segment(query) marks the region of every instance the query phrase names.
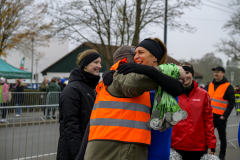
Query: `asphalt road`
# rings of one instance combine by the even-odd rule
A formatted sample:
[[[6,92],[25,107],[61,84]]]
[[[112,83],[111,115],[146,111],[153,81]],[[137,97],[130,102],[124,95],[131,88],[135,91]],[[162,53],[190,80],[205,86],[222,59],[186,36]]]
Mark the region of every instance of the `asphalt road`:
[[[46,124],[34,125],[34,128],[32,125],[19,127],[19,126],[12,127],[8,127],[7,130],[4,128],[0,128],[0,160],[8,160],[12,159],[14,160],[19,158],[20,160],[27,159],[35,159],[55,160],[56,158],[55,152],[56,153],[59,135],[59,123],[55,121],[51,124]],[[228,120],[227,137],[228,140],[237,139],[238,129],[238,125],[234,126],[235,124],[239,124],[240,120],[240,115],[237,117],[234,109]],[[232,145],[229,142],[227,148],[226,160],[240,160],[240,152],[237,140],[232,142],[237,148],[237,149]],[[216,155],[220,154],[219,153],[219,145],[217,145],[216,151]],[[217,130],[215,130],[215,134],[218,139]]]
[[[19,158],[20,159],[30,159],[32,158],[29,157],[34,156],[35,158],[32,159],[48,159],[51,160],[56,159],[55,155],[53,154],[56,152],[57,148],[58,141],[59,135],[59,124],[55,122],[52,124],[42,124],[33,126],[27,126],[17,127],[8,127],[7,131],[5,128],[0,128],[0,160],[14,160]],[[46,154],[51,154],[50,156],[48,155],[43,155]],[[36,157],[37,155],[38,155],[39,158]]]

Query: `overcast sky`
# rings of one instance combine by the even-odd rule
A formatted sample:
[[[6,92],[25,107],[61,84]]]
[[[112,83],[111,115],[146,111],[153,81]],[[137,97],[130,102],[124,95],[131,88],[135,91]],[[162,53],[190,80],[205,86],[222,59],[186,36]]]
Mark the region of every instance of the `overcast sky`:
[[[220,41],[221,38],[228,38],[228,31],[224,31],[222,28],[225,23],[230,19],[231,14],[223,11],[206,6],[209,5],[233,13],[233,10],[210,2],[206,0],[202,0],[203,4],[207,4],[201,6],[200,9],[194,8],[190,10],[186,10],[184,15],[182,19],[190,25],[197,28],[197,31],[194,33],[190,33],[186,32],[182,33],[178,31],[172,31],[168,30],[167,42],[167,46],[169,55],[178,60],[183,59],[189,60],[191,58],[200,58],[207,53],[214,52],[216,56],[221,58],[225,64],[228,58],[222,53],[217,53],[214,44]],[[152,37],[156,36],[163,40],[163,29],[155,27],[150,29],[156,33],[151,36]],[[228,6],[229,0],[210,0],[218,3]],[[141,40],[148,36],[146,33],[141,35]]]

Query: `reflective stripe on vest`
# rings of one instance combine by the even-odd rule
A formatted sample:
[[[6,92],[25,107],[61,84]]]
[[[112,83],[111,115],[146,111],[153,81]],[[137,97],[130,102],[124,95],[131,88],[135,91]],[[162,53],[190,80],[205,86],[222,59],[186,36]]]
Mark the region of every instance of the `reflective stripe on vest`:
[[[225,108],[219,107],[212,105],[211,106],[216,109],[225,111],[227,109]]]
[[[144,112],[150,114],[150,108],[147,106],[146,105],[133,103],[123,102],[112,101],[111,103],[114,103],[114,105],[109,105],[109,101],[101,101],[96,104],[94,104],[93,110],[96,110],[98,108],[109,108],[109,110],[111,106],[112,109],[121,109],[128,110],[137,111]]]
[[[217,102],[225,104],[229,104],[228,101],[224,101],[213,98],[210,100]]]
[[[90,126],[115,126],[126,127],[139,129],[150,130],[146,124],[145,122],[129,120],[122,119],[118,119],[102,118],[98,118],[90,120]]]
[[[119,98],[111,96],[107,91],[104,86],[97,95],[90,119],[90,124],[89,141],[94,140],[108,140],[133,143],[141,143],[150,145],[151,139],[151,133],[147,123],[150,118],[151,103],[150,100],[150,93],[146,92],[139,97],[131,98]]]
[[[214,90],[214,84],[212,83],[210,83],[208,92],[210,96],[211,100],[211,104],[213,108],[213,113],[220,115],[223,115],[228,105],[228,101],[224,99],[223,98],[224,95],[227,89],[230,84],[231,83],[227,82],[226,83],[219,85],[215,91]]]

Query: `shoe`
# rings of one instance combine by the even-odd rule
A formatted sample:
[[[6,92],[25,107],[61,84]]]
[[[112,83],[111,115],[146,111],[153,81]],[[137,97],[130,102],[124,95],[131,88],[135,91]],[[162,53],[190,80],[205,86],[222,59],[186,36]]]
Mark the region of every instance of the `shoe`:
[[[5,119],[1,119],[0,122],[2,123],[6,123],[8,121]]]
[[[219,154],[219,159],[221,160],[225,160],[225,155],[221,154]]]
[[[16,117],[20,117],[20,114],[16,114]]]

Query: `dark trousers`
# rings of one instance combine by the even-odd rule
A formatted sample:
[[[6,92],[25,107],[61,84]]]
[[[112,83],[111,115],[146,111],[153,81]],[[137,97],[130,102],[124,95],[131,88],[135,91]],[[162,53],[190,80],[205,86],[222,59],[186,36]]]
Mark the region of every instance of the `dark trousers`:
[[[215,114],[214,118],[213,123],[214,121],[214,128],[217,128],[219,136],[220,142],[220,154],[225,155],[226,153],[227,142],[226,135],[226,128],[227,120],[224,120],[220,119],[220,116],[216,116]]]
[[[50,107],[50,109],[46,107],[45,107],[43,111],[45,117],[45,113],[47,109],[47,116],[51,115],[50,114],[50,111],[52,110],[52,115],[55,115],[55,109],[52,109]]]
[[[206,151],[190,151],[176,150],[182,157],[182,160],[200,160],[203,155],[206,154]]]
[[[2,111],[2,118],[5,119],[6,117],[7,109],[4,109],[4,107],[7,107],[7,103],[0,103],[0,107],[3,108]]]

